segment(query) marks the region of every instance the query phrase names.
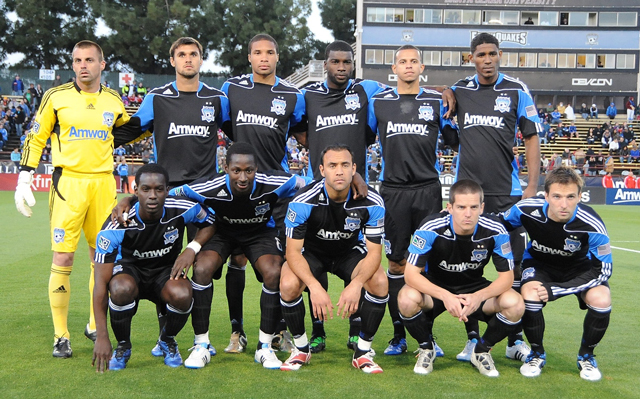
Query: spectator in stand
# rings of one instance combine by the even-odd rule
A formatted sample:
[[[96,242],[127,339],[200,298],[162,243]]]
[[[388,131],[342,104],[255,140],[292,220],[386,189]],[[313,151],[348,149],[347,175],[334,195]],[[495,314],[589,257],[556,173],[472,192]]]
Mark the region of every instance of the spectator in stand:
[[[129,84],[130,83],[125,83],[121,90],[122,97],[127,96],[128,98],[131,87]]]
[[[560,102],[557,107],[558,112],[560,113],[562,117],[564,117],[566,108],[563,104],[563,102]]]
[[[17,106],[15,113],[13,116],[14,127],[16,132],[17,137],[18,136],[22,136],[23,124],[25,123],[26,117],[25,113],[23,108],[19,106],[18,108]]]
[[[540,139],[540,143],[544,142],[545,146],[547,143],[547,138],[549,130],[550,130],[550,126],[547,120],[543,120],[542,127],[542,128],[538,133]]]
[[[556,125],[561,122],[560,118],[562,117],[561,113],[557,108],[553,110],[550,115],[551,115],[551,125],[556,124]]]
[[[550,128],[547,135],[547,142],[553,144],[555,144],[556,138],[557,136],[555,128]]]
[[[0,151],[2,151],[5,144],[8,140],[8,133],[6,129],[4,127],[4,122],[0,122]]]
[[[611,173],[612,172],[607,172],[605,176],[602,179],[602,186],[606,188],[613,188],[613,179]]]
[[[587,144],[590,145],[594,144],[596,139],[595,138],[594,131],[594,127],[590,128],[589,129],[586,140]]]
[[[580,109],[581,116],[586,120],[589,120],[590,114],[590,112],[585,103],[582,103],[582,105]]]
[[[31,111],[27,100],[23,98],[24,99],[21,99],[19,103],[19,107],[25,112],[25,118],[27,118],[31,116]]]
[[[553,112],[555,108],[553,107],[552,103],[548,103],[546,110],[546,113],[549,115]]]
[[[129,97],[127,95],[123,94],[122,94],[121,98],[125,107],[130,105]]]
[[[115,160],[116,163],[121,163],[125,158],[126,152],[125,148],[121,145],[114,150]]]
[[[42,99],[44,92],[42,87],[41,84],[38,84],[35,89],[34,105],[33,108],[34,114],[36,113],[42,100]]]
[[[458,153],[455,151],[453,153],[452,161],[450,166],[450,170],[455,176],[457,169],[458,158]],[[546,142],[546,136],[545,138],[545,144]]]
[[[549,159],[547,159],[544,153],[542,154],[541,155],[541,173],[546,173],[549,167]]]
[[[573,156],[574,162],[576,169],[581,170],[583,167],[585,162],[586,156],[585,152],[582,148],[578,148],[574,153]]]
[[[617,153],[619,156],[619,162],[622,163],[629,162],[629,156],[630,152],[626,141],[622,135],[618,135],[618,149]]]
[[[609,145],[608,147],[610,155],[613,155],[618,153],[619,149],[619,143],[618,139],[619,135],[617,133],[613,135],[609,141]]]
[[[616,105],[613,103],[611,103],[607,108],[607,115],[612,121],[618,114],[618,110],[616,109]]]
[[[577,128],[575,125],[575,122],[571,122],[571,124],[568,128],[569,136],[569,138],[579,138]]]
[[[21,156],[20,150],[19,148],[15,148],[11,154],[10,158],[12,162],[14,162],[15,167],[17,168],[20,166]],[[17,170],[16,168],[16,172],[17,174]]]
[[[131,191],[129,185],[129,178],[128,180],[129,173],[129,169],[128,165],[123,157],[120,163],[117,167],[117,171],[119,176],[120,176],[121,181],[120,190],[121,193],[130,193]],[[125,188],[126,186],[126,190],[125,192]]]
[[[516,135],[516,142],[517,146],[522,146],[524,145],[522,132],[521,132],[519,128],[518,129]]]
[[[627,121],[633,121],[634,117],[634,114],[636,106],[634,99],[634,97],[630,96],[625,105],[626,110],[627,114]]]
[[[63,83],[60,75],[57,75],[55,80],[53,82],[51,88],[56,87],[62,85]]]
[[[144,87],[142,82],[139,82],[138,85],[135,90],[136,90],[136,92],[141,99],[144,99],[148,91],[147,88]]]
[[[639,188],[636,183],[636,179],[633,173],[633,170],[629,170],[629,174],[625,177],[624,182],[625,188],[630,189],[634,189]]]
[[[565,148],[561,156],[562,160],[562,165],[568,167],[573,167],[572,156],[569,148]]]
[[[602,148],[609,148],[609,144],[611,140],[611,135],[609,130],[607,128],[604,133],[601,140]]]
[[[633,162],[636,163],[640,161],[640,150],[638,147],[637,143],[634,143],[631,148],[629,152],[629,162]]]
[[[23,96],[25,88],[22,80],[19,75],[15,75],[15,77],[12,83],[12,95],[15,96]]]
[[[565,114],[567,119],[571,121],[573,121],[576,119],[574,110],[571,104],[570,103],[566,106],[565,110]]]

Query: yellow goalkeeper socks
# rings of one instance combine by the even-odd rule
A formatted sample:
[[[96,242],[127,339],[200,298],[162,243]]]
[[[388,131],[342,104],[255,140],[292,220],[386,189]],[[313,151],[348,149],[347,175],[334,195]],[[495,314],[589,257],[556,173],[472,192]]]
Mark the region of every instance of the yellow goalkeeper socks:
[[[68,313],[70,298],[70,275],[72,270],[72,266],[67,267],[59,266],[52,264],[49,285],[49,298],[55,333],[55,337],[70,337],[67,325]]]
[[[93,262],[91,262],[90,269],[89,289],[90,297],[90,310],[89,331],[95,331],[96,327],[94,311],[93,304],[93,293],[95,282],[94,274],[95,270],[95,266]]]

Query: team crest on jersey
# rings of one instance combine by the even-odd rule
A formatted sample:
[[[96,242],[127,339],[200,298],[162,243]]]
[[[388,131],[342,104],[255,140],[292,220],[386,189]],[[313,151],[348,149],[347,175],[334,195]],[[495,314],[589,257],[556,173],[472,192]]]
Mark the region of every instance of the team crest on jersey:
[[[186,195],[182,186],[178,187],[177,187],[173,189],[172,188],[173,194],[171,195],[178,196],[186,196]]]
[[[424,249],[424,248],[426,244],[426,240],[422,238],[415,235],[414,235],[411,241],[411,244],[420,249]]]
[[[291,222],[295,222],[297,216],[296,212],[291,209],[288,209],[287,215],[287,219]]]
[[[97,245],[98,245],[99,248],[105,251],[107,251],[110,245],[110,240],[109,240],[103,236],[100,236],[99,240]]]
[[[521,280],[525,280],[533,278],[535,274],[535,269],[531,267],[526,269],[522,272],[522,275]]]
[[[53,236],[54,242],[58,244],[64,242],[65,233],[65,229],[59,228],[54,228]]]
[[[264,203],[266,204],[259,205],[255,207],[255,215],[257,216],[266,214],[269,209],[270,209],[270,204],[268,203]]]
[[[511,99],[508,97],[502,97],[502,96],[496,98],[495,103],[494,110],[502,113],[507,112],[509,112],[510,107],[511,103]]]
[[[391,244],[389,240],[385,239],[384,238],[384,243],[385,253],[386,255],[390,255],[392,253]]]
[[[40,128],[40,124],[38,122],[34,122],[34,123],[32,127],[32,131],[37,134],[38,133]]]
[[[434,118],[434,114],[433,107],[429,105],[424,105],[426,106],[420,106],[418,112],[419,110],[419,119],[421,119],[425,121],[432,121]]]
[[[109,127],[110,127],[113,125],[114,121],[114,113],[106,111],[103,114],[103,124]]]
[[[273,98],[270,111],[275,113],[277,115],[285,115],[286,109],[286,105],[287,105],[285,100],[277,98]]]
[[[355,110],[361,108],[361,107],[358,94],[348,94],[345,96],[346,108],[348,110]]]
[[[204,105],[201,110],[201,117],[202,121],[204,121],[208,123],[212,123],[215,119],[215,107],[213,106],[208,105]]]
[[[345,222],[344,229],[351,231],[354,231],[360,229],[360,222],[361,222],[359,218],[350,217],[346,217]]]
[[[576,252],[581,249],[581,245],[580,241],[574,240],[567,238],[565,240],[564,250],[567,251],[572,252]]]
[[[486,259],[488,254],[488,250],[484,249],[476,249],[472,251],[471,261],[481,262],[482,260]]]
[[[117,265],[113,267],[112,275],[115,275],[123,271],[123,266],[121,265]]]
[[[177,240],[179,236],[179,232],[177,229],[173,228],[172,229],[164,233],[163,238],[164,236],[164,244],[172,244]]]

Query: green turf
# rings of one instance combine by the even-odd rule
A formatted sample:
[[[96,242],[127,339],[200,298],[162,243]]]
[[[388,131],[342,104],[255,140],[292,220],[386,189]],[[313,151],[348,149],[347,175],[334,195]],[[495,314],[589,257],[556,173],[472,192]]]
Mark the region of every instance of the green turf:
[[[245,325],[249,340],[249,352],[239,355],[229,355],[221,352],[228,342],[230,331],[223,279],[215,283],[211,331],[212,342],[220,352],[204,370],[171,369],[149,354],[158,334],[153,305],[142,302],[133,324],[133,355],[126,370],[97,375],[91,365],[92,343],[82,335],[88,316],[88,260],[85,243],[81,243],[72,277],[72,299],[69,323],[72,336],[73,358],[62,360],[51,357],[53,331],[46,289],[51,261],[46,194],[38,194],[33,218],[27,219],[15,212],[12,192],[0,192],[0,212],[2,216],[0,300],[0,395],[4,398],[61,398],[90,397],[94,398],[139,397],[327,398],[358,397],[368,398],[423,397],[465,398],[530,397],[573,398],[586,395],[603,398],[632,398],[640,396],[636,392],[640,367],[636,357],[640,354],[633,334],[640,330],[637,306],[640,302],[638,254],[614,249],[614,270],[612,279],[613,311],[609,330],[596,352],[604,379],[592,384],[579,378],[575,362],[582,326],[583,315],[573,297],[562,299],[545,307],[547,326],[545,345],[549,360],[541,376],[535,379],[526,379],[519,374],[520,363],[504,358],[505,342],[499,343],[492,353],[501,376],[497,379],[484,378],[470,365],[456,361],[455,356],[463,347],[466,339],[463,326],[445,313],[436,322],[434,331],[447,356],[436,361],[433,374],[426,376],[415,375],[412,371],[415,360],[412,353],[390,358],[382,353],[392,333],[391,319],[386,315],[375,341],[376,359],[385,370],[382,375],[367,375],[350,367],[351,352],[346,349],[348,322],[337,318],[326,323],[328,338],[326,351],[313,357],[310,365],[295,373],[265,370],[253,361],[259,318],[259,285],[249,270],[245,295]],[[597,210],[607,224],[613,246],[640,251],[639,209],[634,207],[597,206]],[[190,321],[177,339],[185,359],[192,341]],[[336,303],[342,283],[333,276],[330,280],[330,293]],[[418,346],[409,338],[410,352]]]

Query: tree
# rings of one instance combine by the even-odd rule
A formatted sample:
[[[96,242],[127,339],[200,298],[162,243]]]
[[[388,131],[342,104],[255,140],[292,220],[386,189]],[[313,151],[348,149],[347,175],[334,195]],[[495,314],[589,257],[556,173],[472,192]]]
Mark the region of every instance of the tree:
[[[229,66],[231,75],[238,75],[251,72],[247,58],[248,54],[248,43],[253,36],[259,33],[266,33],[272,36],[278,42],[280,60],[277,72],[279,76],[286,77],[305,64],[314,57],[316,50],[315,40],[307,25],[307,19],[311,11],[311,0],[265,0],[261,1],[225,0],[219,1],[227,7],[222,7],[222,22],[219,34],[217,61],[222,65]]]
[[[3,39],[6,52],[20,52],[26,55],[21,65],[38,68],[46,68],[50,69],[54,67],[71,68],[71,51],[75,43],[84,39],[94,40],[95,36],[94,32],[95,22],[87,11],[86,0],[8,0],[5,3],[6,11],[14,11],[17,15],[18,19],[8,27]]]
[[[318,3],[322,20],[322,25],[333,33],[335,40],[342,40],[352,44],[355,40],[354,36],[356,27],[356,0],[323,0]]]

